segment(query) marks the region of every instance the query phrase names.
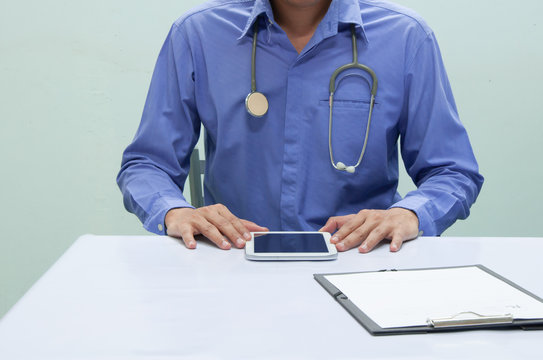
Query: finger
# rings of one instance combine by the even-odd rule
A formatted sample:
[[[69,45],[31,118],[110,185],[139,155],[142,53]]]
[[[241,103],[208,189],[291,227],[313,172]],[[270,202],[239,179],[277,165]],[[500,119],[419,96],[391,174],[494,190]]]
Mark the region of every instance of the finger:
[[[376,226],[367,236],[359,248],[360,253],[367,253],[371,251],[375,246],[387,237],[389,232],[388,228],[381,226]]]
[[[249,241],[251,239],[251,235],[249,234],[250,230],[244,225],[240,219],[230,212],[230,210],[226,206],[220,205],[218,213],[228,220],[236,230],[242,237],[243,241],[243,245],[245,245],[245,241]]]
[[[242,237],[243,235],[239,233],[233,224],[225,217],[217,211],[206,211],[205,216],[207,221],[213,225],[217,230],[225,236],[233,243],[239,248],[243,248],[245,246],[245,242]]]
[[[336,248],[340,251],[346,251],[355,247],[361,244],[364,239],[365,241],[367,234],[371,233],[372,227],[371,223],[366,222],[360,226],[350,233],[346,237],[336,244]]]
[[[191,227],[189,226],[185,226],[180,229],[180,236],[182,239],[187,248],[191,249],[195,249],[196,247],[196,242],[194,238],[194,233]]]
[[[350,216],[348,221],[341,225],[336,233],[332,236],[331,241],[333,243],[339,244],[345,239],[354,231],[360,227],[366,222],[367,218],[367,214],[364,210],[358,213],[358,214]]]
[[[390,251],[392,252],[396,252],[400,250],[403,243],[403,238],[400,236],[395,234],[392,238],[392,240],[390,246]]]
[[[392,237],[392,240],[390,246],[390,251],[395,252],[399,251],[405,242],[413,240],[422,235],[422,232],[420,231],[416,234],[411,233],[407,234],[401,231],[396,230]]]
[[[203,220],[196,225],[199,233],[200,233],[217,245],[221,249],[227,250],[231,248],[231,244],[227,240],[219,231],[215,226],[204,218]]]

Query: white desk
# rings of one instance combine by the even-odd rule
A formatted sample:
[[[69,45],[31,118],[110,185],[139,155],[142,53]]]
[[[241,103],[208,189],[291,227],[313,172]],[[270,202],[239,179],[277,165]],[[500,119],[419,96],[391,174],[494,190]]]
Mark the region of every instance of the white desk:
[[[437,334],[372,337],[313,279],[313,273],[365,271],[393,268],[407,268],[483,264],[538,295],[543,296],[542,266],[543,238],[422,238],[405,244],[399,253],[390,253],[386,245],[364,256],[354,251],[340,254],[338,260],[329,262],[252,262],[245,260],[243,250],[221,251],[206,243],[199,243],[197,251],[188,250],[176,240],[166,237],[82,236],[60,259],[0,321],[0,359],[340,359],[543,359],[543,331],[475,331]]]

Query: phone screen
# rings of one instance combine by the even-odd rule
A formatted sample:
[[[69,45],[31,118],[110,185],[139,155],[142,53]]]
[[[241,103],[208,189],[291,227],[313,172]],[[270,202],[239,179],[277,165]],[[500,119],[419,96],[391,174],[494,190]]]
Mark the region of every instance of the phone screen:
[[[258,236],[253,239],[254,243],[254,252],[257,253],[327,253],[328,249],[323,235],[314,233],[282,234],[273,233]]]

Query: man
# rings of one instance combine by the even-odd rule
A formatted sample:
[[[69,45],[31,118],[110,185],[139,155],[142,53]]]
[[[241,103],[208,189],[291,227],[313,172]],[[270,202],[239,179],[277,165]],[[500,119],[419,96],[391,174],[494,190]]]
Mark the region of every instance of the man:
[[[461,124],[433,32],[415,13],[386,1],[370,0],[215,0],[207,3],[181,17],[173,26],[159,55],[139,130],[124,154],[118,183],[123,193],[126,208],[137,215],[148,231],[182,238],[188,248],[196,248],[195,234],[203,234],[222,249],[245,246],[250,231],[281,230],[316,230],[334,232],[332,240],[340,252],[357,246],[360,252],[368,252],[383,240],[390,240],[390,251],[398,251],[404,241],[414,238],[422,231],[426,235],[438,235],[459,218],[466,218],[483,182],[465,130]],[[183,197],[182,190],[188,171],[190,154],[199,136],[201,124],[206,128],[205,206],[194,210]],[[403,198],[397,193],[398,173],[398,138],[404,165],[418,188]],[[338,67],[351,62],[357,49],[358,61],[374,71],[377,82],[367,72],[356,69],[338,75],[333,103],[329,91],[330,77]],[[265,94],[270,108],[261,118],[246,110],[246,95],[254,91],[252,79],[258,91]],[[362,151],[364,155],[359,166],[342,172],[339,162],[355,165]],[[378,85],[374,107],[370,100],[372,84]],[[253,78],[251,57],[255,35],[255,74]],[[352,28],[356,39],[353,45]]]

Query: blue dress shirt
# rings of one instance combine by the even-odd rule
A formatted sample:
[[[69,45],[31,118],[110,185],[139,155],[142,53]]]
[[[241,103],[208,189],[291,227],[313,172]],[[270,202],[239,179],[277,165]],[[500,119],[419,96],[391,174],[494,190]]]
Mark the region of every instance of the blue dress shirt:
[[[188,173],[190,154],[199,137],[201,125],[206,128],[205,147],[206,159],[204,189],[205,205],[223,203],[237,216],[274,230],[314,230],[323,226],[329,217],[356,213],[363,209],[405,208],[416,212],[424,235],[438,235],[459,218],[466,218],[483,182],[465,130],[460,121],[436,40],[431,29],[412,11],[386,1],[360,0],[334,0],[307,46],[298,54],[283,30],[275,22],[269,0],[216,0],[205,3],[174,22],[158,58],[139,129],[133,141],[126,149],[117,181],[124,196],[125,208],[138,216],[148,231],[165,234],[164,217],[169,209],[190,206],[181,193]],[[355,24],[360,62],[372,68],[377,74],[379,85],[365,157],[354,174],[334,169],[330,161],[328,142],[329,106],[329,80],[335,69],[352,61],[351,24]],[[335,160],[348,164],[356,163],[363,144],[369,108],[371,78],[361,71],[359,76],[343,77],[335,94],[332,139]],[[245,99],[251,88],[251,57],[253,26],[258,25],[256,61],[256,88],[269,99],[269,111],[263,118],[253,118],[245,109]],[[408,173],[418,187],[403,198],[397,193],[399,149]]]

